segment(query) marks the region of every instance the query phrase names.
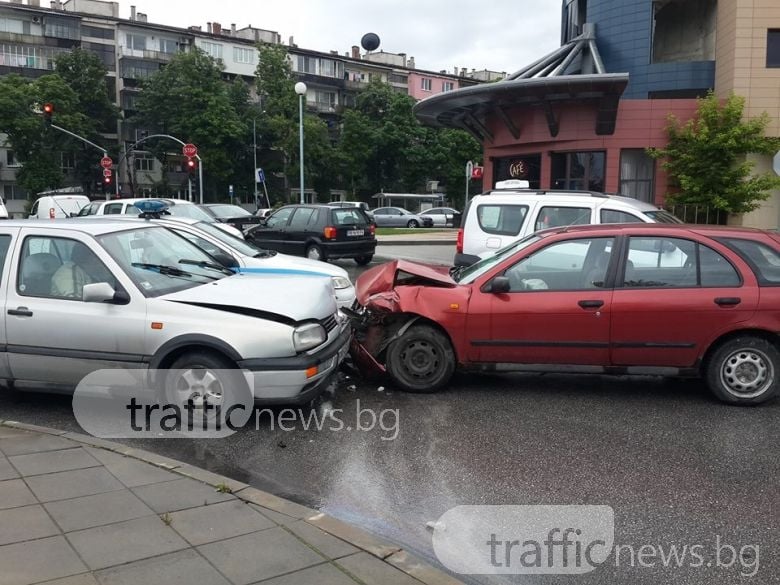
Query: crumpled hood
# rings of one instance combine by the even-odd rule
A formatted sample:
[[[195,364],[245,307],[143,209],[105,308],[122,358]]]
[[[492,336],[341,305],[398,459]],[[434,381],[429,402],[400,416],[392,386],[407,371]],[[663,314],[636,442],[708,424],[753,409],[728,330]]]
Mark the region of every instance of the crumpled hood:
[[[427,265],[403,260],[397,260],[376,267],[367,271],[359,277],[356,283],[357,299],[360,304],[365,306],[370,297],[379,293],[392,291],[398,283],[411,284],[419,286],[432,286],[453,288],[458,285],[449,275],[447,267]]]
[[[277,254],[267,258],[254,258],[244,257],[245,266],[238,269],[240,273],[257,274],[267,274],[313,276],[349,277],[346,270],[339,266],[306,258],[282,254]]]
[[[320,320],[332,316],[337,311],[331,277],[294,276],[281,276],[272,274],[267,276],[261,275],[246,276],[242,275],[231,276],[217,281],[159,297],[163,300],[190,304],[203,307],[228,310],[239,308],[280,316],[296,322],[312,319]]]

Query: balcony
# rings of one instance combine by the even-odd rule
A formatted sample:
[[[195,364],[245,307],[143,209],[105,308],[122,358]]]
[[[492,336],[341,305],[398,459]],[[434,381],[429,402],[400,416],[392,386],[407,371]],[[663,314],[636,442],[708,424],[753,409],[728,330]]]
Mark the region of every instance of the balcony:
[[[131,58],[145,60],[149,60],[167,63],[172,60],[176,53],[168,53],[159,51],[145,50],[138,50],[120,46],[118,49],[119,58]]]
[[[347,79],[345,82],[345,88],[349,90],[360,90],[364,89],[368,86],[368,82],[364,81],[358,81]]]
[[[342,89],[345,89],[345,80],[341,78],[328,77],[319,75],[298,72],[294,72],[294,74],[299,80],[304,82],[308,85],[315,86],[323,86]]]

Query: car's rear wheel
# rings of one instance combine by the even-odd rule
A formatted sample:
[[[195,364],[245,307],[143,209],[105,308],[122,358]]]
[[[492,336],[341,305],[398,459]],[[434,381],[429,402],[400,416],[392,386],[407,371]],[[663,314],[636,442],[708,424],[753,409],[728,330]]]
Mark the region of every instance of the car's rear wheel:
[[[372,260],[373,259],[373,255],[367,255],[363,256],[359,256],[355,258],[355,262],[360,266],[364,266],[369,264]]]
[[[407,226],[408,228],[415,229],[419,227],[419,224],[417,220],[410,220],[407,224]]]
[[[762,403],[776,396],[778,388],[778,372],[780,372],[780,352],[774,344],[760,337],[744,336],[727,341],[717,348],[709,360],[705,374],[708,386],[719,399],[730,404],[750,405]]]
[[[411,392],[428,393],[437,391],[449,382],[454,372],[456,363],[455,353],[448,338],[439,331],[427,325],[418,325],[412,327],[388,347],[386,364],[388,373],[395,384],[402,389]]]
[[[319,245],[313,244],[308,246],[306,250],[306,257],[313,260],[325,261],[325,257],[324,253],[322,249]]]

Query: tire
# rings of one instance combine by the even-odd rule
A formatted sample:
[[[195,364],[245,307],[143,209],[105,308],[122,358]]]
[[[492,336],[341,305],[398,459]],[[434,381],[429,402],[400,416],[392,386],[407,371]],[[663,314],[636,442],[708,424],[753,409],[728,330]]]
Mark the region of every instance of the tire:
[[[364,266],[369,265],[373,258],[373,255],[366,255],[364,256],[359,256],[354,259],[356,263],[360,266]]]
[[[178,357],[169,367],[164,376],[160,390],[162,399],[168,404],[183,405],[191,398],[196,405],[202,406],[204,400],[213,405],[228,406],[238,404],[253,406],[253,397],[241,372],[231,360],[217,353],[203,350],[193,350]],[[242,419],[241,424],[245,424],[252,412],[246,412],[246,419]],[[240,418],[237,413],[233,420]]]
[[[767,401],[777,395],[778,385],[778,375],[780,371],[780,352],[774,344],[762,338],[747,335],[729,340],[716,349],[707,363],[705,374],[707,385],[717,398],[726,403],[738,405],[756,405]]]
[[[407,224],[407,228],[414,229],[419,228],[419,224],[417,220],[410,220]]]
[[[448,383],[454,373],[456,362],[455,353],[448,338],[436,329],[426,325],[413,326],[388,347],[386,364],[387,370],[394,383],[402,390],[419,393],[432,393],[440,389]]]
[[[326,261],[324,253],[322,249],[319,245],[313,244],[306,248],[305,254],[308,259],[322,261]]]

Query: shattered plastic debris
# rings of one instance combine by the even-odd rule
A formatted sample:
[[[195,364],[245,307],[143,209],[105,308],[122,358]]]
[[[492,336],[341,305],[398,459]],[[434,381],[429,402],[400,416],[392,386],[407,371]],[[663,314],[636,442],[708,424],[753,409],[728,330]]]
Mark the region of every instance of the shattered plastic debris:
[[[385,387],[381,386],[379,387],[378,387],[377,391],[379,392],[383,392],[385,391]]]

